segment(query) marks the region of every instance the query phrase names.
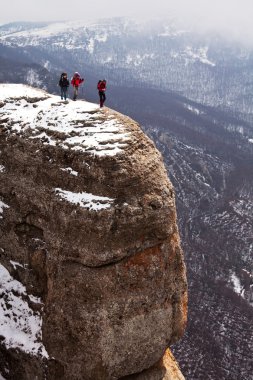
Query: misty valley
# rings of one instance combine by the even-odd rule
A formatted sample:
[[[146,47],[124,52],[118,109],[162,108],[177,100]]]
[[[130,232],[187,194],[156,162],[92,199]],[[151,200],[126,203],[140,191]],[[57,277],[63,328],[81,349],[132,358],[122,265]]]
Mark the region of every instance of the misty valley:
[[[175,23],[165,21],[152,27],[125,19],[118,18],[89,23],[13,23],[0,26],[0,83],[19,83],[42,89],[60,97],[58,83],[60,74],[66,71],[70,77],[77,70],[85,79],[80,98],[98,104],[97,85],[98,79],[106,78],[108,84],[106,106],[131,117],[139,123],[142,129],[152,140],[162,155],[168,175],[175,189],[178,226],[187,269],[189,308],[186,331],[182,339],[171,347],[186,380],[253,380],[253,321],[253,129],[253,48],[214,34],[198,34],[188,30],[178,30]]]

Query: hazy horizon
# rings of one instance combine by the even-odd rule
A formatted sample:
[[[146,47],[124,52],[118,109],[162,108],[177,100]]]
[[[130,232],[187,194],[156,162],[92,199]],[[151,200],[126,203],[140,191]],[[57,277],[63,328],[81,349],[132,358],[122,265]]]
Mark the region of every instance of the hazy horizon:
[[[1,9],[0,22],[2,24],[18,21],[43,21],[47,22],[69,20],[89,20],[113,17],[130,17],[138,20],[166,18],[171,18],[180,19],[182,23],[193,27],[200,32],[215,31],[239,39],[245,42],[253,43],[253,24],[251,19],[253,11],[253,4],[252,0],[213,0],[211,4],[209,0],[177,0],[177,2],[170,0],[159,0],[147,4],[140,0],[137,4],[136,0],[130,0],[127,2],[122,2],[118,0],[107,0],[106,3],[99,0],[88,0],[85,4],[80,0],[69,2],[65,0],[54,0],[45,0],[40,3],[29,0],[23,0],[22,2],[18,0],[2,0],[3,2]]]

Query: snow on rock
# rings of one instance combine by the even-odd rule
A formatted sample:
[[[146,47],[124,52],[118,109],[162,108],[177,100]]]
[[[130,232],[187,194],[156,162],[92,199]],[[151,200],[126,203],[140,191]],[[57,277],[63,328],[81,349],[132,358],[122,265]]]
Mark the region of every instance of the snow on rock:
[[[16,270],[18,266],[19,267],[25,269],[26,269],[27,265],[28,264],[23,265],[15,261],[11,260],[10,261],[10,262],[14,269]]]
[[[5,102],[0,110],[0,123],[4,126],[8,127],[10,133],[25,134],[31,139],[40,139],[44,145],[58,146],[64,149],[69,149],[77,151],[81,151],[101,156],[107,155],[112,156],[122,152],[127,145],[128,137],[123,125],[114,117],[109,119],[104,117],[103,111],[98,108],[98,105],[84,101],[75,101],[64,102],[57,96],[51,95],[41,90],[32,88],[28,86],[12,84],[0,84],[0,101]]]
[[[0,200],[0,219],[2,219],[2,215],[4,207],[5,208],[9,208],[9,206]]]
[[[42,320],[39,312],[34,312],[29,305],[29,300],[33,302],[35,300],[37,304],[40,300],[32,296],[27,295],[26,288],[18,281],[12,278],[7,269],[0,264],[0,291],[1,295],[0,304],[0,334],[4,339],[4,343],[7,348],[17,348],[27,353],[34,355],[40,355],[48,358],[47,351],[41,342],[42,336],[41,328],[42,326]]]
[[[5,168],[3,165],[0,165],[0,173],[3,172],[4,172]]]
[[[29,97],[32,98],[43,98],[45,99],[49,96],[44,91],[24,85],[16,84],[1,84],[0,87],[0,101],[2,101],[9,98],[14,99]]]
[[[103,209],[109,208],[114,200],[114,199],[106,197],[98,196],[88,193],[83,192],[81,193],[76,193],[68,191],[65,191],[59,188],[54,189],[56,192],[61,198],[66,200],[71,203],[75,204],[79,204],[81,207],[96,211]]]
[[[29,96],[29,87],[4,85],[8,97],[0,102],[0,117],[3,151],[1,163],[8,169],[3,175],[2,197],[11,207],[2,221],[5,234],[1,234],[0,247],[6,250],[3,257],[10,274],[2,267],[1,279],[4,294],[0,319],[2,325],[3,346],[20,348],[17,353],[9,349],[8,366],[12,372],[7,377],[22,378],[14,373],[14,367],[18,364],[18,374],[29,373],[29,378],[43,380],[45,372],[49,377],[58,379],[84,378],[97,379],[110,377],[119,378],[142,371],[158,361],[169,342],[178,339],[183,333],[186,317],[186,279],[176,222],[175,196],[172,185],[168,180],[161,155],[136,122],[125,116],[84,101],[60,101],[60,98],[32,88],[33,96]],[[55,358],[48,363],[39,356],[24,355],[21,349],[35,354],[43,351],[42,340],[49,356]],[[45,311],[37,299],[27,293],[41,296],[45,305]],[[40,335],[43,317],[43,341]],[[12,272],[22,284],[11,277]],[[28,96],[22,95],[25,88]]]
[[[232,273],[230,278],[233,285],[234,291],[239,295],[243,295],[243,288],[241,284],[241,282],[238,276],[234,273]]]
[[[67,167],[69,168],[61,168],[61,170],[67,172],[72,175],[77,176],[78,176],[78,172],[73,170],[71,167]]]

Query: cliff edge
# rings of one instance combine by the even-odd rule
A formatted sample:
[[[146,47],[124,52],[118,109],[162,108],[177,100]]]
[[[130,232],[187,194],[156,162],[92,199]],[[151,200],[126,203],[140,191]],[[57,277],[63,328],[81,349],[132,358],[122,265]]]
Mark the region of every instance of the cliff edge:
[[[101,380],[132,379],[169,380],[184,379],[167,348],[181,337],[185,328],[187,295],[185,270],[176,221],[175,197],[173,188],[168,179],[160,154],[134,121],[122,115],[83,101],[63,102],[48,93],[21,85],[2,85],[0,87],[0,313],[0,372],[6,379],[31,380],[37,379],[62,380]]]

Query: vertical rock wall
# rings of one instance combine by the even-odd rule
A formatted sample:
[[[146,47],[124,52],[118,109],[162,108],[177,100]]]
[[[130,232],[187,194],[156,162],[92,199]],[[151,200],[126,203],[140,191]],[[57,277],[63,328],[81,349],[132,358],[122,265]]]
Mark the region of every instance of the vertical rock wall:
[[[3,335],[1,345],[0,369],[7,379],[55,379],[90,380],[117,379],[135,374],[142,373],[159,363],[169,345],[179,339],[183,334],[186,318],[186,284],[185,271],[176,222],[175,198],[173,188],[167,177],[161,157],[151,141],[144,135],[137,124],[129,119],[106,109],[102,111],[84,102],[64,104],[48,94],[40,92],[31,94],[24,97],[11,97],[1,100],[0,169],[0,222],[1,232],[0,236],[1,264],[7,275],[2,309],[5,314],[11,301],[10,294],[15,294],[15,280],[19,283],[18,296],[25,300],[38,322],[37,345],[31,352],[20,342],[13,344]],[[142,379],[171,379],[166,371],[156,370],[157,374],[146,377],[132,377]],[[32,329],[27,320],[26,330]],[[9,364],[15,362],[15,371]],[[23,331],[21,324],[17,331]]]

